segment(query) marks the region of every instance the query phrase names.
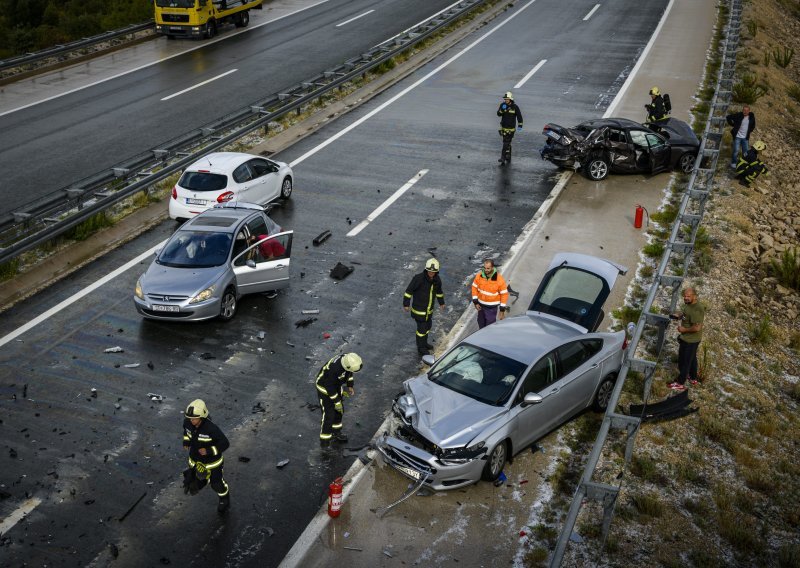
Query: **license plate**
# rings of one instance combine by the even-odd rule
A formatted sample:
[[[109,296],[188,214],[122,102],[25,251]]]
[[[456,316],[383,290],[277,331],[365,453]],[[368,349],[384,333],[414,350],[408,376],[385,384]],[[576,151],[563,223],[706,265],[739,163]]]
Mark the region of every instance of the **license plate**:
[[[548,131],[545,131],[546,136],[547,136],[557,141],[561,140],[561,135],[551,130],[546,130]]]
[[[408,467],[402,466],[396,466],[398,470],[399,470],[415,480],[419,480],[421,476],[420,472]]]
[[[182,31],[183,28],[179,26],[170,26],[170,29],[176,31]]]
[[[207,201],[206,200],[198,199],[186,198],[186,204],[189,205],[206,205]]]
[[[180,306],[172,305],[158,305],[156,304],[152,306],[152,310],[158,312],[180,312]]]

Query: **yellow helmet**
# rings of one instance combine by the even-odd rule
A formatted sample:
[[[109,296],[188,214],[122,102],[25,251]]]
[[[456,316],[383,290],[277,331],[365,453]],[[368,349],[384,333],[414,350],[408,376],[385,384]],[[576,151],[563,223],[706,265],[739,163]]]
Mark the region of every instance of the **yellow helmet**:
[[[650,95],[656,96],[660,95],[660,89],[656,86],[655,86],[651,88],[649,92]]]
[[[362,360],[356,353],[347,353],[343,355],[341,362],[343,367],[347,371],[352,372],[356,372],[360,371],[363,365]]]
[[[194,419],[199,418],[203,419],[207,418],[209,414],[208,410],[204,401],[200,399],[196,399],[189,404],[186,409],[185,413],[185,417],[190,419]]]
[[[762,151],[766,149],[766,145],[763,141],[759,140],[760,141],[756,141],[753,145],[753,148],[757,151]]]
[[[504,94],[503,98],[508,99],[513,101],[514,99],[512,92],[509,91]]]
[[[438,260],[434,258],[430,258],[426,263],[425,266],[425,270],[427,271],[438,272],[440,268],[440,264]]]

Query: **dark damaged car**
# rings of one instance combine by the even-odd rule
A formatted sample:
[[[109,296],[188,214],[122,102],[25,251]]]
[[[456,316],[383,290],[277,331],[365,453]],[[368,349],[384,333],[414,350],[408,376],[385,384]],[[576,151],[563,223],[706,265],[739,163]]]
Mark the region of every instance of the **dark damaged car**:
[[[387,430],[376,441],[376,447],[385,461],[402,474],[435,490],[452,489],[475,483],[481,479],[495,481],[510,458],[589,406],[601,411],[607,408],[626,348],[627,340],[624,332],[597,332],[603,317],[602,307],[618,275],[625,273],[625,269],[609,261],[585,255],[562,253],[555,256],[525,315],[511,317],[481,329],[454,346],[436,361],[427,355],[422,359],[433,367],[427,373],[405,381],[404,390],[393,402],[393,417]]]
[[[540,151],[542,158],[562,168],[580,170],[591,180],[599,181],[606,178],[609,173],[637,173],[654,174],[672,169],[691,174],[700,146],[700,141],[687,123],[673,118],[668,119],[656,132],[637,122],[621,118],[603,118],[584,122],[571,128],[566,128],[556,124],[546,124],[543,130],[546,140],[545,145]]]

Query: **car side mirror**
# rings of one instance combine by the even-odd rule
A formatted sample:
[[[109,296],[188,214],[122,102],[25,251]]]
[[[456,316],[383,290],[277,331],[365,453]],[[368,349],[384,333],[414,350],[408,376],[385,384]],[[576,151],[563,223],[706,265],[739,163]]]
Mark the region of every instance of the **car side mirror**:
[[[531,392],[526,394],[522,402],[522,407],[526,407],[532,405],[541,403],[543,399],[540,395]]]
[[[154,254],[157,258],[158,257],[162,249],[161,248],[157,248],[154,252]]]
[[[429,366],[433,365],[435,361],[435,357],[433,355],[427,354],[429,355],[424,355],[422,358],[423,363]]]
[[[246,259],[246,265],[247,267],[255,269],[256,267],[256,263],[252,259],[248,259],[247,261]]]

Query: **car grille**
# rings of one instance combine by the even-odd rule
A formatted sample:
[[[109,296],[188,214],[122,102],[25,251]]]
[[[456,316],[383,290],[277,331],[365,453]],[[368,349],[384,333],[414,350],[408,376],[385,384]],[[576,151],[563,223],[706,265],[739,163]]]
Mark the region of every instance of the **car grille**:
[[[436,456],[439,456],[440,448],[419,434],[410,427],[402,426],[397,429],[397,435],[404,440],[415,445]]]
[[[422,472],[430,472],[432,475],[436,473],[436,469],[431,467],[429,463],[394,447],[388,445],[383,448],[383,450],[387,457],[397,464],[410,467]]]
[[[192,316],[194,312],[172,312],[156,311],[144,308],[142,308],[142,312],[148,315],[161,318],[184,318]]]
[[[167,22],[173,22],[177,23],[180,22],[189,23],[189,14],[174,14],[162,13],[162,21]]]
[[[148,299],[152,302],[167,303],[179,303],[188,299],[188,296],[180,296],[168,295],[154,294],[148,293],[147,295]]]

